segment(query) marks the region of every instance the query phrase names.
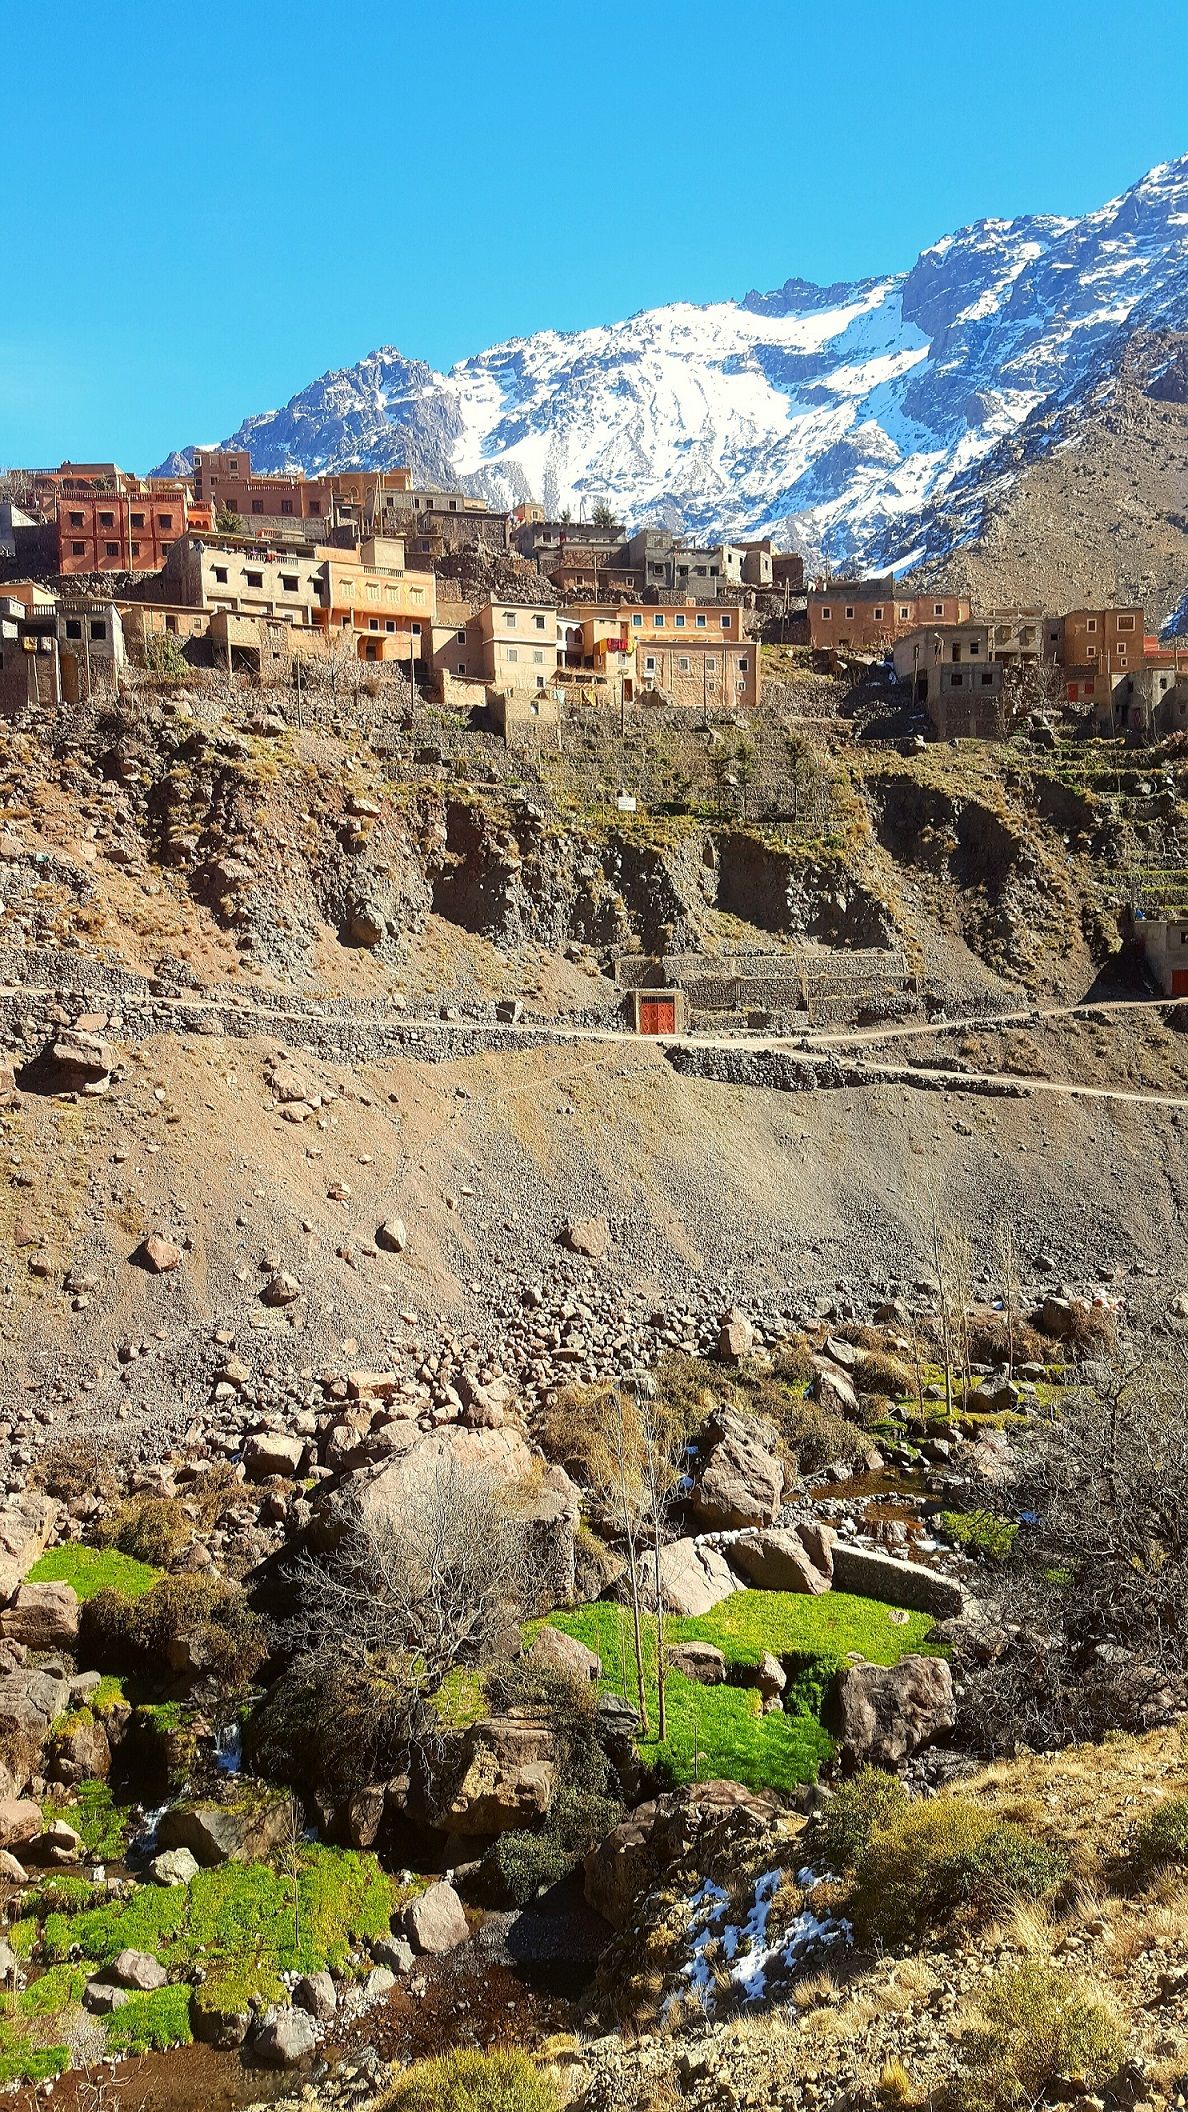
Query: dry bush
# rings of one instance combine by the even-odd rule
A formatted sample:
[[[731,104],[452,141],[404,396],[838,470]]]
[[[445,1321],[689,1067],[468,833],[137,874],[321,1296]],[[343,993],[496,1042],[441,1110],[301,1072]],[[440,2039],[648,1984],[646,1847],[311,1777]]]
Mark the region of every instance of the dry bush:
[[[960,1915],[982,1918],[1018,1899],[1038,1899],[1054,1889],[1066,1872],[1066,1860],[1057,1850],[966,1798],[953,1796],[912,1804],[873,1827],[867,1846],[858,1854],[848,1907],[860,1939],[886,1947],[914,1942]]]
[[[1002,1366],[1012,1359],[1015,1366],[1024,1363],[1048,1364],[1052,1361],[1053,1345],[1050,1339],[1029,1323],[1017,1318],[1011,1324],[1003,1313],[975,1311],[969,1316],[967,1324],[970,1356],[973,1361]]]
[[[941,2097],[942,2112],[1024,2112],[1046,2098],[1051,2084],[1073,2077],[1090,2090],[1107,2083],[1119,2068],[1127,2048],[1121,2020],[1103,1989],[1046,1961],[1032,1958],[997,1975],[987,1988],[984,2003],[985,2021],[965,2032],[960,2047],[961,2071]]]
[[[916,1378],[913,1369],[903,1359],[885,1351],[871,1351],[865,1357],[854,1375],[858,1393],[885,1399],[897,1399],[914,1397],[916,1392]]]
[[[267,1643],[263,1625],[252,1611],[242,1588],[221,1577],[190,1575],[164,1578],[136,1601],[111,1588],[101,1591],[82,1606],[79,1637],[86,1662],[110,1672],[141,1677],[168,1689],[179,1677],[208,1679],[222,1691],[237,1692],[250,1685],[266,1660]]]

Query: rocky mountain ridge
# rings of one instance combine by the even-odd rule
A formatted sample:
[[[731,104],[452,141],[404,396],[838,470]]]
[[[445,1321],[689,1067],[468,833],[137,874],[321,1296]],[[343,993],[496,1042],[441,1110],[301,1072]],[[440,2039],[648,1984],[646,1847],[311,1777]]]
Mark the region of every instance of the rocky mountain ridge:
[[[602,500],[630,522],[664,522],[704,537],[771,534],[778,543],[861,567],[910,563],[968,535],[979,507],[1049,445],[1054,417],[1075,446],[1077,409],[1117,371],[1132,335],[1188,324],[1188,156],[1156,167],[1118,198],[1079,218],[1038,215],[978,222],[930,245],[908,271],[821,289],[791,277],[781,288],[702,306],[681,302],[575,332],[544,331],[491,348],[442,373],[388,345],[313,382],[281,408],[247,417],[232,436],[263,469],[409,465],[420,479],[468,489],[503,507],[528,499],[577,512]],[[932,528],[942,503],[949,528]]]

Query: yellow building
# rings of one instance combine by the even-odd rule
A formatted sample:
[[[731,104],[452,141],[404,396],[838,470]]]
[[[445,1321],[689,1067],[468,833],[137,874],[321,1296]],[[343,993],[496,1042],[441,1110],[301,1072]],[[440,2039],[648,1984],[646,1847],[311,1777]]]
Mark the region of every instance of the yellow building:
[[[436,612],[436,581],[434,573],[406,570],[404,544],[400,538],[371,538],[355,553],[322,550],[324,566],[321,606],[314,610],[314,619],[331,637],[345,632],[353,636],[359,658],[367,661],[428,662],[432,654],[432,635]]]

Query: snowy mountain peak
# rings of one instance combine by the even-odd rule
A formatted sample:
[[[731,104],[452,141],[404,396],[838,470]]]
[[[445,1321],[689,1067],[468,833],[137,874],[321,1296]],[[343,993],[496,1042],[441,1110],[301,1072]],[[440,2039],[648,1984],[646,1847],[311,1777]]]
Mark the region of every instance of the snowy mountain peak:
[[[232,437],[264,468],[408,465],[425,482],[466,487],[502,507],[527,499],[576,513],[603,500],[630,522],[663,521],[705,537],[771,535],[779,542],[856,565],[887,564],[903,554],[900,533],[1046,405],[1067,399],[1105,373],[1132,329],[1188,326],[1188,156],[1157,166],[1121,196],[1078,218],[1047,215],[984,219],[930,244],[907,271],[823,288],[792,276],[779,288],[700,306],[682,301],[569,333],[550,329],[501,343],[440,373],[389,345],[312,383],[282,408],[248,418]]]

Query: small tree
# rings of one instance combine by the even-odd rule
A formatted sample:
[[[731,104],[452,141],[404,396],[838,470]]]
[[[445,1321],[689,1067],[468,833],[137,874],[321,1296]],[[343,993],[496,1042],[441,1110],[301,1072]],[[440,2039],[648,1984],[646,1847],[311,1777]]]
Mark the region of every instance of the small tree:
[[[609,529],[615,527],[615,517],[609,505],[604,501],[600,501],[593,510],[591,517],[592,525],[602,529]]]
[[[217,533],[237,537],[244,533],[243,520],[235,509],[227,507],[218,507],[215,512],[214,525]]]

